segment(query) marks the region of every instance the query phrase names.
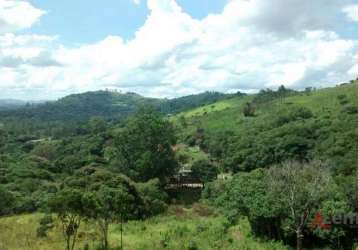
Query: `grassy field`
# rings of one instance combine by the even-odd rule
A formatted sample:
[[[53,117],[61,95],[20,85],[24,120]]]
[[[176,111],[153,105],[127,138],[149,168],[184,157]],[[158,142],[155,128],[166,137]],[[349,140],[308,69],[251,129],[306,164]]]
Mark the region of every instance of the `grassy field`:
[[[249,224],[245,219],[241,220],[238,226],[233,227],[229,227],[227,221],[221,216],[212,211],[212,210],[197,204],[190,208],[186,208],[179,206],[174,206],[170,207],[168,213],[145,221],[136,221],[130,222],[124,225],[124,248],[129,250],[166,249],[180,250],[185,249],[201,249],[205,250],[216,249],[251,249],[264,250],[287,249],[279,243],[265,242],[255,239],[251,236]],[[39,238],[35,235],[38,222],[43,215],[38,213],[33,214],[9,217],[0,219],[0,250],[60,250],[64,249],[64,242],[58,225],[48,233],[48,237],[44,238]],[[87,242],[91,247],[96,244],[99,240],[97,231],[94,223],[89,222],[82,225],[80,231],[77,249],[84,249],[84,246]],[[110,232],[110,240],[112,246],[119,246],[120,242],[120,229],[119,225],[112,225]]]
[[[283,102],[280,100],[276,100],[271,103],[256,107],[256,117],[244,117],[242,112],[244,104],[252,100],[253,96],[239,97],[235,97],[208,105],[186,112],[181,113],[172,119],[178,124],[180,117],[185,117],[188,125],[179,136],[183,138],[188,135],[193,133],[198,127],[203,128],[207,134],[229,131],[231,131],[239,135],[249,130],[253,127],[257,127],[263,125],[274,117],[286,107],[297,106],[303,106],[309,108],[317,117],[328,116],[332,118],[339,117],[344,107],[351,106],[358,106],[358,82],[355,83],[326,89],[314,90],[310,94],[301,93],[294,96],[285,98]],[[344,99],[343,102],[340,97]]]

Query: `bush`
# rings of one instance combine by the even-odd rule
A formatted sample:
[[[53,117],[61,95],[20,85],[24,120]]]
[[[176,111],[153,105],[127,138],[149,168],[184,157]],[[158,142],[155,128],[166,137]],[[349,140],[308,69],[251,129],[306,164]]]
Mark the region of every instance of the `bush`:
[[[338,95],[337,98],[339,102],[341,105],[344,105],[350,102],[347,100],[347,96],[344,94],[340,94],[342,95]]]
[[[344,108],[343,111],[348,114],[358,114],[358,107],[356,106],[348,106]]]
[[[137,184],[138,192],[139,190],[140,195],[144,201],[145,202],[147,215],[150,216],[156,215],[163,212],[167,209],[167,203],[168,197],[166,193],[161,189],[160,185],[160,181],[158,179],[154,179],[145,183],[141,183]]]
[[[191,241],[188,243],[188,245],[187,249],[190,250],[198,250],[199,249],[196,243],[197,242]]]
[[[47,233],[48,229],[46,226],[41,225],[37,228],[36,233],[37,237],[39,238],[43,238],[47,237]]]
[[[275,126],[282,126],[285,124],[296,121],[308,119],[313,117],[313,114],[311,110],[305,107],[293,107],[295,108],[291,108],[288,110],[281,111],[281,114],[278,114],[278,119],[277,117]]]
[[[54,222],[52,216],[50,215],[45,215],[45,216],[41,218],[39,222],[41,226],[42,225],[53,225]]]
[[[245,117],[251,117],[255,116],[255,108],[253,104],[251,103],[246,103],[246,104],[243,109],[243,113]]]
[[[48,230],[54,227],[54,223],[53,219],[51,215],[46,215],[40,219],[39,224],[39,228],[38,226],[36,233],[37,231],[37,237],[42,238],[47,237],[47,234]]]
[[[214,209],[207,205],[200,203],[196,203],[193,205],[193,209],[196,214],[202,217],[208,217],[214,215],[215,213]]]
[[[197,225],[196,228],[196,232],[199,233],[206,232],[204,231],[208,230],[208,226],[206,224],[202,223],[201,223]]]
[[[90,250],[89,244],[87,243],[86,242],[83,248],[85,250]]]
[[[170,236],[168,232],[163,233],[165,234],[161,234],[160,239],[160,243],[161,247],[163,247],[165,249],[169,247],[170,240]]]
[[[15,205],[15,198],[13,194],[5,189],[1,187],[0,188],[0,216],[5,215],[12,213]]]
[[[195,162],[194,163],[192,167],[192,173],[193,177],[194,177],[205,183],[208,182],[212,181],[216,179],[219,172],[217,167],[211,163],[207,160],[199,160]]]
[[[190,231],[187,226],[177,226],[172,230],[172,234],[176,237],[182,237],[190,232]]]
[[[30,196],[24,196],[23,195],[16,197],[17,199],[16,205],[14,208],[14,212],[19,213],[31,213],[35,211],[38,207],[37,201],[32,197]]]

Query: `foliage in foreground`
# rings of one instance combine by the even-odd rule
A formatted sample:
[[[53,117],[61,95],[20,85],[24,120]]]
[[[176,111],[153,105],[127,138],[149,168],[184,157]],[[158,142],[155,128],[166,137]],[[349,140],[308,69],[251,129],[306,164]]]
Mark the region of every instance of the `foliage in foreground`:
[[[154,249],[165,249],[178,250],[187,249],[212,250],[220,248],[223,249],[242,250],[246,249],[269,250],[282,250],[286,249],[282,244],[271,242],[264,242],[257,239],[252,236],[248,222],[244,219],[240,221],[238,225],[231,228],[223,216],[210,213],[205,215],[198,213],[205,209],[201,206],[196,206],[192,209],[188,209],[178,206],[170,208],[168,214],[157,216],[144,221],[131,221],[123,225],[123,248],[129,250]],[[63,250],[63,241],[59,221],[55,220],[54,227],[48,231],[48,236],[40,238],[36,237],[36,225],[43,216],[42,214],[34,214],[30,215],[25,215],[9,217],[0,219],[0,228],[2,232],[0,235],[0,248],[5,247],[14,250],[26,249],[47,250]],[[83,223],[78,233],[78,247],[75,249],[83,249],[86,244],[91,250],[100,245],[100,234],[94,221],[89,221]],[[121,229],[119,224],[115,224],[109,227],[110,245],[114,247],[120,246],[120,235]],[[27,240],[21,241],[17,240],[19,234]]]
[[[332,216],[357,212],[354,207],[350,206],[347,194],[344,189],[333,177],[327,168],[319,162],[304,163],[288,162],[268,169],[258,169],[248,173],[239,173],[229,182],[223,186],[218,183],[214,183],[207,186],[203,196],[221,209],[234,224],[239,216],[247,216],[255,234],[259,236],[282,241],[293,246],[296,241],[296,249],[301,250],[305,246],[312,248],[315,242],[337,249],[351,249],[356,239],[355,230],[341,224],[330,224],[329,228],[323,228],[321,224],[312,226],[312,222],[318,213],[327,219]]]

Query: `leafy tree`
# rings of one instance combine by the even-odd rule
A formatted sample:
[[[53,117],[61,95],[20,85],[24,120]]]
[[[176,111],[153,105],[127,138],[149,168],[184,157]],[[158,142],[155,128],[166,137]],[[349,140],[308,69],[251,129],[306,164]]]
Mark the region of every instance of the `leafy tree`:
[[[268,182],[269,194],[282,204],[286,211],[285,213],[287,216],[284,223],[288,229],[295,232],[297,241],[296,249],[301,250],[304,236],[303,232],[312,213],[318,209],[322,203],[329,195],[328,191],[333,182],[330,175],[320,162],[312,162],[308,164],[302,164],[295,162],[288,162],[280,166],[275,166],[268,171]]]
[[[313,90],[313,88],[311,87],[306,87],[304,91],[304,92],[307,96],[311,95],[311,94]]]
[[[133,211],[132,209],[134,205],[135,199],[129,192],[122,187],[113,188],[106,186],[102,186],[99,190],[92,193],[89,193],[85,196],[86,204],[92,204],[89,206],[87,206],[88,214],[97,221],[102,235],[102,242],[104,249],[109,249],[108,230],[110,224],[119,221],[121,225],[121,247],[122,243],[123,221],[131,218]]]
[[[0,151],[1,149],[5,144],[7,138],[7,134],[4,128],[3,127],[3,126],[0,122]],[[0,152],[1,154],[1,150]]]
[[[125,174],[137,181],[146,181],[156,177],[163,181],[175,171],[177,164],[172,147],[176,140],[173,128],[169,121],[164,119],[156,112],[152,110],[141,110],[136,116],[129,120],[125,127],[115,136],[115,145],[118,151],[118,162],[121,171]]]
[[[121,234],[123,228],[122,226],[124,221],[131,219],[142,219],[147,212],[142,197],[134,184],[130,179],[122,175],[116,174],[98,167],[92,166],[88,166],[78,170],[70,177],[66,178],[64,185],[69,188],[82,191],[83,193],[82,203],[85,205],[83,213],[87,218],[91,218],[95,220],[99,226],[102,238],[102,244],[105,249],[109,249],[108,232],[110,224],[117,222],[121,222]]]
[[[99,133],[103,133],[106,129],[107,125],[105,119],[101,117],[94,117],[89,120],[88,125],[89,131],[94,134]]]
[[[243,109],[243,113],[245,117],[251,117],[255,116],[255,108],[253,104],[248,102],[247,102],[244,107]]]
[[[60,221],[62,225],[62,230],[66,243],[66,250],[74,250],[77,238],[77,233],[81,223],[89,214],[85,213],[87,212],[86,208],[89,206],[84,198],[83,194],[80,190],[67,188],[60,191],[50,198],[48,202],[48,207],[51,212],[57,214]]]
[[[293,107],[287,110],[280,110],[280,111],[277,115],[277,117],[275,117],[277,126],[282,126],[291,122],[303,120],[305,120],[313,117],[313,114],[311,110],[305,107],[297,106],[299,107]]]
[[[191,168],[193,176],[196,178],[200,179],[201,181],[205,183],[210,182],[216,179],[219,172],[217,166],[214,165],[207,160],[203,159],[195,162],[193,164],[192,168]]]
[[[55,143],[49,142],[43,142],[35,146],[31,153],[39,157],[46,158],[44,159],[50,160],[54,160],[57,156],[58,155],[57,150]]]
[[[216,186],[208,185],[203,193],[204,197],[217,206],[221,207],[232,223],[235,223],[238,216],[242,215],[247,216],[250,222],[252,229],[255,234],[275,239],[288,240],[294,235],[296,236],[296,245],[297,249],[302,249],[304,233],[317,236],[323,239],[326,239],[333,243],[345,235],[347,231],[337,228],[329,232],[315,231],[316,232],[308,231],[309,222],[318,211],[324,214],[327,218],[338,213],[344,213],[349,212],[348,204],[343,193],[333,180],[329,171],[319,162],[304,163],[294,162],[288,162],[281,165],[275,166],[269,169],[259,169],[246,173],[240,173],[234,176],[232,180],[224,185],[217,184]]]
[[[145,206],[145,210],[147,215],[150,216],[156,215],[161,213],[165,211],[167,208],[168,195],[167,194],[162,188],[159,179],[152,179],[147,182],[143,183],[138,183],[136,184],[138,191],[144,202]]]
[[[186,119],[185,116],[181,115],[179,118],[179,121],[181,125],[183,128],[187,128],[188,124]]]
[[[270,89],[266,89],[262,90],[254,97],[253,102],[253,103],[258,104],[266,104],[271,102],[277,99],[282,103],[285,97],[291,96],[297,94],[297,92],[291,89],[286,88],[284,85],[281,85],[276,92]]]
[[[5,215],[7,215],[13,212],[13,210],[16,201],[14,196],[12,193],[1,187],[0,188],[0,216]]]
[[[224,189],[209,192],[205,191],[206,196],[209,194],[217,198],[211,201],[215,204],[224,208],[225,213],[231,222],[235,223],[240,215],[247,216],[251,224],[254,234],[268,236],[271,238],[280,238],[280,222],[279,218],[281,213],[282,207],[279,201],[277,201],[277,205],[273,205],[277,198],[268,195],[268,192],[266,180],[266,170],[258,169],[247,173],[242,173],[235,175],[231,181],[225,185],[219,185],[220,188],[224,187]]]
[[[283,102],[284,98],[287,94],[287,92],[289,92],[288,88],[287,90],[286,87],[283,85],[282,84],[279,88],[278,87],[277,94],[279,98],[281,103]]]

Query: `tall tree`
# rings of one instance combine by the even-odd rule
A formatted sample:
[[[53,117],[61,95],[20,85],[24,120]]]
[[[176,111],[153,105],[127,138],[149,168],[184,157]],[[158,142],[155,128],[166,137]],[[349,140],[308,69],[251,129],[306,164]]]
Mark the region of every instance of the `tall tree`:
[[[176,140],[174,130],[172,124],[167,120],[161,117],[161,115],[153,110],[141,110],[136,116],[129,120],[127,124],[115,137],[115,145],[118,151],[118,163],[122,172],[137,181],[147,181],[153,178],[159,178],[162,182],[175,171],[177,164],[172,146],[174,145]]]
[[[100,229],[102,237],[102,244],[105,250],[110,249],[108,234],[109,236],[109,228],[110,224],[114,223],[119,221],[121,225],[121,235],[123,234],[122,226],[124,221],[130,218],[132,213],[133,213],[132,209],[135,205],[135,197],[128,192],[124,187],[112,188],[107,186],[103,186],[97,191],[89,193],[85,195],[87,202],[85,203],[90,204],[87,208],[89,211],[88,213],[96,220]],[[121,236],[121,246],[122,246],[122,238]]]
[[[73,176],[66,178],[64,185],[69,188],[82,191],[83,195],[81,201],[83,208],[81,214],[87,218],[94,219],[97,223],[101,233],[102,245],[105,249],[109,249],[109,225],[116,222],[120,222],[122,235],[122,226],[124,222],[130,219],[142,219],[146,212],[143,200],[135,185],[130,179],[125,176],[113,173],[107,170],[89,166],[80,169],[75,172]]]
[[[83,194],[80,190],[72,189],[67,188],[58,192],[52,197],[49,200],[48,206],[51,212],[57,214],[62,226],[63,235],[65,239],[66,243],[66,250],[74,250],[77,238],[77,233],[81,223],[83,219],[87,217],[86,210],[88,204],[84,203]]]
[[[304,237],[303,231],[309,219],[314,211],[317,211],[322,203],[322,201],[328,197],[330,188],[332,181],[330,174],[321,162],[312,162],[307,164],[303,164],[296,162],[288,162],[278,166],[272,167],[268,172],[268,185],[269,195],[276,197],[276,201],[280,201],[283,206],[285,207],[287,216],[285,223],[290,230],[295,232],[296,236],[296,249],[301,250]]]

